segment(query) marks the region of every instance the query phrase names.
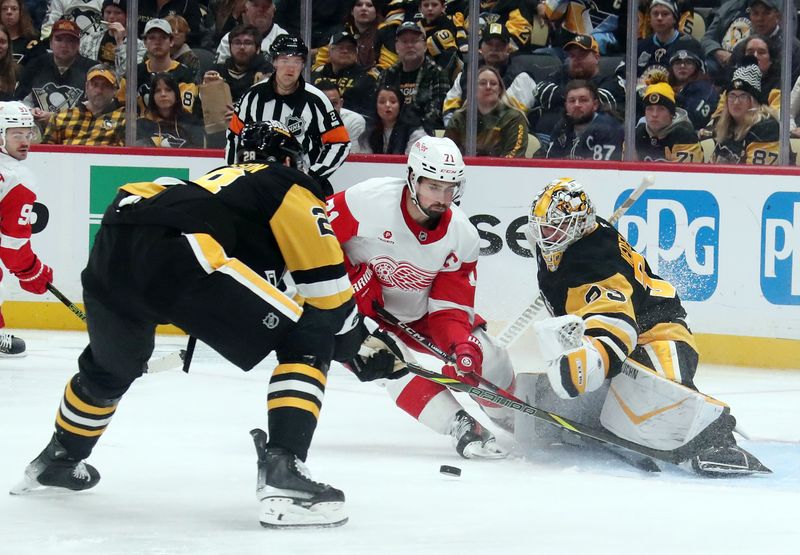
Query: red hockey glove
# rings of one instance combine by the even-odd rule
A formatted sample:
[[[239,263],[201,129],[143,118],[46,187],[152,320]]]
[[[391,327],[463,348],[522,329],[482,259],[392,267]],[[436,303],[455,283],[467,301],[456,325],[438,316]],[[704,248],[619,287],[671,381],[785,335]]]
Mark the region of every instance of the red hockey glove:
[[[15,273],[15,275],[19,280],[20,287],[24,290],[34,294],[44,294],[47,290],[47,285],[53,282],[53,272],[51,268],[43,264],[40,259],[36,258],[33,265],[27,270]]]
[[[383,306],[382,287],[375,276],[371,267],[366,262],[350,268],[348,275],[354,290],[354,295],[358,306],[359,312],[372,318],[377,319],[377,315],[373,307],[373,302],[377,302],[381,306]]]
[[[456,362],[456,367],[454,370],[452,366],[445,366],[442,373],[451,377],[456,377],[473,386],[478,385],[478,381],[477,376],[481,376],[482,366],[482,347],[478,339],[470,335],[467,341],[455,345],[454,350],[454,355]]]

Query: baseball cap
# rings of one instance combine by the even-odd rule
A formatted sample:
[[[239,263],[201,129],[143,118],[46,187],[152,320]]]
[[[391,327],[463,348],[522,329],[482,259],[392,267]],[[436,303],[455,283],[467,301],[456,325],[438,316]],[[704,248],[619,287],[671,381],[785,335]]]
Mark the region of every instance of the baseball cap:
[[[110,82],[113,86],[117,86],[118,82],[115,74],[113,70],[108,65],[104,64],[97,64],[99,65],[92,66],[87,73],[87,81],[88,81],[95,77],[101,77],[105,79]]]
[[[584,50],[591,50],[598,54],[599,54],[599,46],[596,40],[592,36],[579,34],[574,36],[571,40],[566,43],[563,48],[566,51],[571,46],[577,46]]]
[[[329,45],[334,45],[339,43],[345,40],[348,40],[357,45],[357,39],[350,33],[346,31],[342,31],[334,34],[330,37]]]
[[[102,10],[109,6],[114,6],[127,13],[127,0],[104,0],[101,9]]]
[[[80,29],[76,22],[72,20],[62,19],[58,19],[53,25],[51,32],[51,36],[54,37],[60,34],[72,36],[76,38],[80,38]]]
[[[163,19],[150,19],[146,24],[144,30],[144,35],[147,35],[148,32],[155,29],[160,30],[167,34],[171,36],[173,33],[172,28],[169,22]]]
[[[486,27],[485,32],[481,34],[480,42],[483,42],[491,38],[499,38],[506,44],[510,43],[510,36],[504,25],[497,22],[493,22]]]
[[[764,5],[773,10],[781,11],[780,1],[776,0],[749,0],[748,5],[752,7],[756,4],[760,3]]]
[[[425,35],[424,29],[417,23],[413,21],[406,21],[399,25],[396,31],[396,36],[398,36],[404,32],[410,31],[415,32],[419,34]]]

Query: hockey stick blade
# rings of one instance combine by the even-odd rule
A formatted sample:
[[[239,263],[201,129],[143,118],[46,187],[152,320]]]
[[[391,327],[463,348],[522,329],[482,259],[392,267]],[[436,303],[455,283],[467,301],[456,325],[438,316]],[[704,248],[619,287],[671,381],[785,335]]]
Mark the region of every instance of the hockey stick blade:
[[[181,350],[173,352],[163,357],[148,361],[145,368],[145,372],[149,374],[158,373],[171,370],[176,368],[183,367],[186,354],[185,350],[181,349]]]
[[[672,451],[666,451],[649,448],[632,442],[619,437],[605,429],[588,426],[533,406],[520,400],[513,400],[500,393],[496,393],[484,388],[473,386],[462,381],[439,374],[426,369],[414,363],[406,362],[409,372],[445,386],[455,391],[467,393],[475,397],[528,415],[558,427],[606,444],[612,445],[643,456],[677,465],[685,459]]]
[[[500,346],[507,348],[522,336],[523,334],[537,318],[544,308],[545,303],[540,294],[495,337]],[[607,220],[611,225],[615,225],[618,221],[641,196],[650,187],[655,183],[655,178],[651,173],[644,177],[639,185],[614,212]]]

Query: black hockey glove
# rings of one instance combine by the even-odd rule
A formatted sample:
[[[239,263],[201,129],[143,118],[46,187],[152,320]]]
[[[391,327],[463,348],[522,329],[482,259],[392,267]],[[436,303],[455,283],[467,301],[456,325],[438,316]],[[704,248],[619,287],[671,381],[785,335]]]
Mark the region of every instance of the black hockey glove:
[[[383,330],[377,329],[364,341],[358,355],[345,364],[356,376],[361,382],[372,381],[378,379],[397,379],[407,374],[402,352],[393,339]]]

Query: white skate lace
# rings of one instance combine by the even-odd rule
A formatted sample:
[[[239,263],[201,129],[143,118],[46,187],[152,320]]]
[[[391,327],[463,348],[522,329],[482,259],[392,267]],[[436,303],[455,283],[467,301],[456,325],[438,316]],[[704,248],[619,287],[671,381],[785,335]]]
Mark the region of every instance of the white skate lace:
[[[0,332],[0,351],[5,351],[7,352],[11,350],[13,338],[13,334],[5,333]]]
[[[305,464],[301,460],[294,456],[294,463],[295,467],[301,475],[313,484],[321,487],[325,487],[328,485],[323,483],[313,480],[310,472]]]
[[[90,475],[86,467],[85,462],[81,461],[73,468],[72,472],[72,476],[77,479],[84,481],[90,481]]]
[[[483,436],[477,428],[477,424],[469,415],[458,415],[451,425],[451,434],[456,441],[457,442],[468,432],[472,431],[479,436]]]

